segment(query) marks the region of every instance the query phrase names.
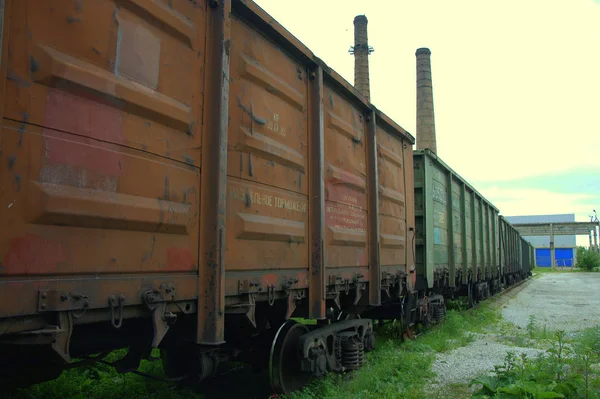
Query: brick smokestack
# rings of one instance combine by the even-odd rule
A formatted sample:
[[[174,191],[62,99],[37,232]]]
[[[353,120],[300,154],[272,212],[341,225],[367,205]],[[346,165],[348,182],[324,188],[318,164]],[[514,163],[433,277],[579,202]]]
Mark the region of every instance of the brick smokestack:
[[[370,53],[368,42],[367,27],[368,21],[365,15],[357,15],[354,20],[354,43],[353,52],[355,60],[355,74],[354,85],[359,92],[368,99],[370,99],[370,90],[369,73],[368,56]]]
[[[417,107],[416,142],[418,150],[428,149],[437,154],[433,97],[431,66],[430,56],[432,52],[427,48],[420,48],[416,50],[417,74]]]

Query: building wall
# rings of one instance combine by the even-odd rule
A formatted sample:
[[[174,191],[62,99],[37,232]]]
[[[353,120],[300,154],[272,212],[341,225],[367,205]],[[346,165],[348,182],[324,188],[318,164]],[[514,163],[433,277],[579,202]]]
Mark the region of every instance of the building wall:
[[[576,235],[567,236],[561,235],[555,235],[554,239],[556,266],[572,266],[576,261]],[[553,215],[539,215],[517,216],[507,216],[506,218],[509,222],[514,224],[525,223],[542,223],[565,222],[575,222],[575,214],[555,214]],[[539,266],[550,266],[551,255],[549,250],[550,246],[550,236],[524,236],[524,238],[532,244],[536,250],[536,261]],[[574,260],[569,261],[570,257]],[[571,257],[568,253],[572,253]]]
[[[542,215],[520,216],[507,216],[506,218],[511,224],[526,223],[541,223],[564,222],[575,222],[575,214],[556,214],[554,215]],[[557,235],[555,237],[555,248],[576,248],[576,235],[567,236]],[[550,241],[549,236],[524,236],[524,238],[532,244],[536,248],[549,248]]]

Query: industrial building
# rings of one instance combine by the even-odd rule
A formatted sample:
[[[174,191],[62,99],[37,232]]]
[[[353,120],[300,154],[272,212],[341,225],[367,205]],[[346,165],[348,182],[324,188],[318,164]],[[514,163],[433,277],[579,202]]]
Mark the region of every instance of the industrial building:
[[[576,264],[576,235],[555,235],[554,240],[556,266],[562,267],[565,266],[572,266]],[[542,267],[551,267],[550,235],[544,236],[522,236],[534,246],[537,266]],[[509,216],[505,218],[512,224],[535,223],[575,222],[575,214],[554,214],[552,215]]]

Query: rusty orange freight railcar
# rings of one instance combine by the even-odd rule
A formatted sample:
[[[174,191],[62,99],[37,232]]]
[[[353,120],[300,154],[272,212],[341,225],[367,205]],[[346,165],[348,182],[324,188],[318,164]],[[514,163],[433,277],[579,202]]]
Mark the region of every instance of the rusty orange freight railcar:
[[[377,109],[253,2],[237,0],[45,0],[2,0],[0,113],[2,117],[0,179],[0,374],[4,384],[23,385],[54,378],[75,358],[129,347],[128,355],[115,365],[122,371],[135,370],[149,347],[163,350],[165,371],[170,376],[192,375],[196,379],[210,376],[223,357],[245,360],[269,367],[273,390],[286,393],[302,385],[308,376],[361,367],[364,352],[374,348],[373,321],[351,317],[368,308],[410,296],[415,279],[412,136]],[[320,321],[311,327],[290,320],[294,316]]]

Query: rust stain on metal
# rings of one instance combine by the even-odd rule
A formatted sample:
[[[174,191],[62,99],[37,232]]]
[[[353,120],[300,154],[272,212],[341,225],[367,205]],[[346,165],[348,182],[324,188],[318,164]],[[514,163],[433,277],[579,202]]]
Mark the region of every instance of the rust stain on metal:
[[[29,88],[31,86],[31,82],[25,79],[18,75],[15,71],[9,70],[7,74],[7,79],[14,82],[18,85],[25,88]]]
[[[169,248],[167,251],[167,270],[172,271],[181,271],[194,270],[196,266],[195,260],[189,248]]]
[[[11,171],[12,170],[14,166],[16,161],[16,156],[14,155],[12,155],[7,157],[7,166],[9,171]]]
[[[28,234],[22,237],[17,237],[11,240],[8,250],[4,258],[3,264],[5,265],[6,271],[12,274],[47,274],[55,272],[59,263],[66,261],[66,253],[64,247],[59,243],[48,240],[31,234]]]

